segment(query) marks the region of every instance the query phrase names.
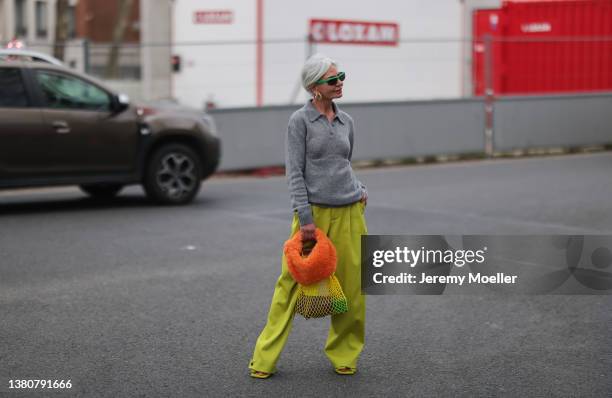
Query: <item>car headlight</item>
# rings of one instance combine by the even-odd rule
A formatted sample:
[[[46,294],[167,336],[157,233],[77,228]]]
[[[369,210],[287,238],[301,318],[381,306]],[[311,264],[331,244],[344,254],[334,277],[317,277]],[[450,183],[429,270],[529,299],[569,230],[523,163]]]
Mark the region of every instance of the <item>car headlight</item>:
[[[202,120],[209,131],[212,135],[217,136],[217,130],[216,125],[213,118],[209,115],[205,113],[202,117]]]

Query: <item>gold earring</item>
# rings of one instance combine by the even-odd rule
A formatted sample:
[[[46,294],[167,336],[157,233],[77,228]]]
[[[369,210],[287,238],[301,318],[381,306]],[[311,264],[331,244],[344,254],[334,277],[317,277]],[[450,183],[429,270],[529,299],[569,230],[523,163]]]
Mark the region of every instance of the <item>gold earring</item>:
[[[321,100],[322,98],[322,96],[320,92],[316,91],[315,94],[315,100]]]

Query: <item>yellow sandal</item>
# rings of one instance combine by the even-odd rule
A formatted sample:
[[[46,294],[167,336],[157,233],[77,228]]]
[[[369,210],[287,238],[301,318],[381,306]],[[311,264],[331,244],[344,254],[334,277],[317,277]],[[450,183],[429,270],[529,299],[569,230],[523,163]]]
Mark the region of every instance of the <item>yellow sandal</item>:
[[[264,379],[269,378],[272,374],[273,373],[264,372],[253,370],[250,371],[250,376],[255,378]]]
[[[352,375],[356,373],[356,369],[351,368],[347,366],[342,367],[336,368],[334,369],[337,374],[344,375]]]

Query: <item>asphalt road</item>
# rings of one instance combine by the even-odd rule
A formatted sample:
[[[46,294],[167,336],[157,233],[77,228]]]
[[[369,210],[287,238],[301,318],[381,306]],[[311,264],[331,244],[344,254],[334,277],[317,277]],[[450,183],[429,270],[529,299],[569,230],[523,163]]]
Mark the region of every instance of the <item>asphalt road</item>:
[[[265,321],[275,281],[279,274],[282,245],[290,233],[291,214],[285,177],[212,179],[207,181],[194,204],[183,207],[155,207],[147,203],[140,187],[128,187],[115,202],[104,204],[89,199],[74,187],[0,193],[0,395],[17,396],[199,397],[254,396],[383,396],[387,397],[506,396],[612,396],[612,297],[604,295],[478,296],[367,296],[367,342],[355,376],[336,376],[322,350],[330,320],[295,318],[292,332],[278,365],[278,373],[268,380],[251,379],[247,368],[255,341]],[[469,162],[362,170],[357,173],[371,192],[366,212],[369,234],[612,234],[612,152],[595,154]],[[20,392],[8,388],[10,379],[72,380],[70,391],[31,390]]]

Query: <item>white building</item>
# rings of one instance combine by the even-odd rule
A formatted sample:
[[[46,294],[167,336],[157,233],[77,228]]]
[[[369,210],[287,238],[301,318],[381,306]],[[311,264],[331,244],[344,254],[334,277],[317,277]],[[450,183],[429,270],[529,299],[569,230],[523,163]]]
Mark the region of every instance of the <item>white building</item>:
[[[299,73],[308,52],[322,52],[337,60],[347,75],[343,101],[354,102],[449,98],[458,98],[471,91],[469,86],[471,44],[463,38],[471,37],[471,9],[477,6],[499,6],[500,0],[463,1],[459,0],[379,0],[374,2],[361,0],[339,0],[332,2],[317,0],[302,2],[275,0],[174,0],[172,29],[173,53],[181,57],[181,70],[172,74],[172,93],[178,100],[200,108],[207,101],[214,101],[218,107],[273,105],[304,102],[306,98],[306,92],[299,87]],[[332,20],[368,23],[393,23],[399,31],[399,42],[395,45],[349,44],[317,44],[309,50],[306,38],[310,31],[310,20]],[[336,40],[353,39],[364,33],[363,28],[349,23],[347,28],[338,21],[330,33]],[[264,44],[258,48],[257,39]]]
[[[31,43],[35,43],[43,45],[51,45],[53,41],[55,29],[55,6],[56,0],[0,0],[0,43],[5,43],[14,38],[18,38]]]

